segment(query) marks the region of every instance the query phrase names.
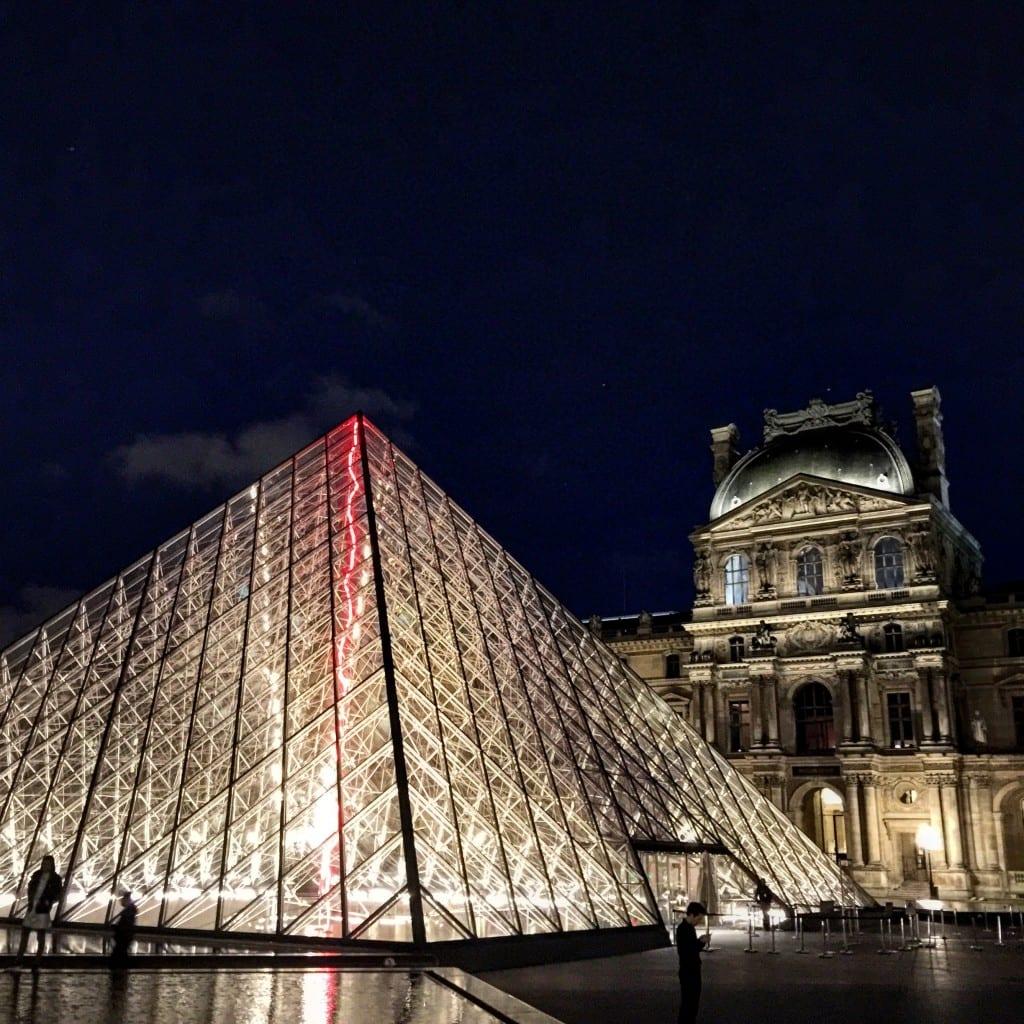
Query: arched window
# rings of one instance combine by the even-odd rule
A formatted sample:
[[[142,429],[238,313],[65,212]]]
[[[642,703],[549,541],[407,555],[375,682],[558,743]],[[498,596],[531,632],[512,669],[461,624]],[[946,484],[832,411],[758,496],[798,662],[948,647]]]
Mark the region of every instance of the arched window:
[[[828,689],[819,682],[811,682],[800,688],[795,695],[793,700],[796,729],[797,753],[822,753],[834,750],[835,746],[834,718],[832,697]]]
[[[728,638],[730,662],[741,662],[745,656],[745,641],[743,636],[738,635]]]
[[[665,656],[665,678],[680,678],[680,657],[678,653],[672,653]]]
[[[750,561],[744,554],[738,553],[729,556],[725,563],[724,575],[726,604],[733,605],[745,604],[748,599],[750,576]]]
[[[884,649],[887,652],[898,652],[904,650],[904,639],[902,626],[898,623],[890,622],[885,625],[883,629]]]
[[[876,543],[874,550],[876,588],[884,589],[898,588],[904,585],[904,569],[903,546],[895,537],[884,537]]]
[[[803,550],[797,557],[797,594],[803,596],[813,596],[822,594],[824,589],[823,565],[821,551],[815,547],[810,547]]]
[[[1007,633],[1007,647],[1008,655],[1012,657],[1024,657],[1024,628],[1012,628]]]

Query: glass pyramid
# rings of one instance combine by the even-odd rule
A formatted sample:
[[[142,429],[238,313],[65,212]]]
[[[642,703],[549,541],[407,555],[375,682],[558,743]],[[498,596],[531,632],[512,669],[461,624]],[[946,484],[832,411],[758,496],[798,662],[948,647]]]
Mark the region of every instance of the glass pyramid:
[[[140,907],[139,924],[175,929],[422,941],[657,924],[661,918],[633,843],[721,843],[740,875],[762,875],[789,902],[861,898],[835,865],[364,418],[354,417],[0,654],[0,917],[24,913],[28,876],[45,853],[53,854],[67,884],[58,912],[64,921],[109,921],[120,889],[131,889]]]

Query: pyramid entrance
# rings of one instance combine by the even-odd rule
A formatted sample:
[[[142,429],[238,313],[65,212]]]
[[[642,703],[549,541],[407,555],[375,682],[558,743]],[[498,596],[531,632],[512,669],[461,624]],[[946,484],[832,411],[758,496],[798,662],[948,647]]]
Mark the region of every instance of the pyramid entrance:
[[[131,889],[146,927],[226,934],[424,942],[658,926],[664,922],[648,856],[660,844],[691,844],[685,862],[722,861],[737,878],[764,876],[785,903],[864,902],[846,875],[366,419],[354,416],[0,654],[0,917],[24,914],[28,878],[44,854],[52,854],[67,884],[57,913],[65,922],[109,922],[120,890]]]

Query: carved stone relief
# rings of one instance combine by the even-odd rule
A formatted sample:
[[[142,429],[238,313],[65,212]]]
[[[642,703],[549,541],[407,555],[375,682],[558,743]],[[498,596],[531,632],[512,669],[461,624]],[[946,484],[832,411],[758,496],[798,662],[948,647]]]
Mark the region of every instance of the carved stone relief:
[[[807,483],[801,483],[781,494],[757,503],[748,511],[731,521],[730,526],[742,527],[783,520],[798,519],[802,517],[842,512],[860,512],[881,510],[894,507],[894,502],[868,495],[863,495],[850,491]]]

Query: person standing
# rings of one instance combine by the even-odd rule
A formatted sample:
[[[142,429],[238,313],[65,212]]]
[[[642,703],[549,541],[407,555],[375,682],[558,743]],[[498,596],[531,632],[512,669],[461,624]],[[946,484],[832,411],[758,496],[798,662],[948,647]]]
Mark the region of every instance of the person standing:
[[[37,965],[45,950],[47,932],[51,925],[50,915],[53,905],[60,900],[63,890],[62,877],[57,873],[53,856],[47,855],[42,857],[40,868],[35,871],[30,878],[28,888],[28,906],[22,922],[22,929],[17,957],[18,968],[23,963],[32,930],[36,932],[38,941],[36,957]]]
[[[683,919],[679,923],[676,930],[676,943],[679,962],[680,997],[679,1024],[693,1024],[697,1018],[702,988],[702,971],[700,954],[705,945],[705,940],[697,935],[697,928],[704,923],[707,911],[703,904],[696,902],[689,902]]]
[[[134,940],[137,912],[137,906],[132,899],[129,891],[125,890],[120,897],[121,910],[114,922],[114,939],[110,957],[111,967],[115,969],[123,969],[127,966],[132,944]]]
[[[761,911],[762,917],[762,926],[764,931],[770,931],[770,917],[769,913],[774,896],[766,881],[763,877],[758,877],[755,891],[754,898]]]

